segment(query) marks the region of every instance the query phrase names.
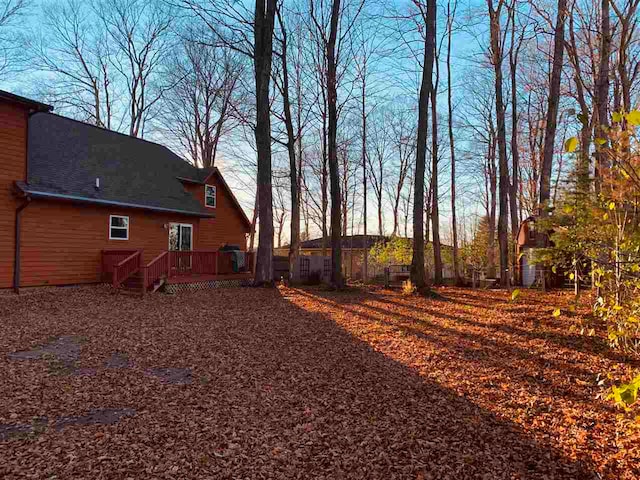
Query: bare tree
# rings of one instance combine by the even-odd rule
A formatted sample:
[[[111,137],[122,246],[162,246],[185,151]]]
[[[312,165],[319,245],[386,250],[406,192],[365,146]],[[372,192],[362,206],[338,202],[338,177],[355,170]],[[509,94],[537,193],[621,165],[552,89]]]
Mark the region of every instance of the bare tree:
[[[453,260],[453,265],[456,284],[460,285],[461,283],[458,246],[458,234],[456,208],[456,155],[453,128],[453,107],[451,54],[453,25],[457,8],[457,0],[454,1],[452,5],[450,0],[447,4],[447,51],[446,60],[447,72],[448,128],[451,168],[451,209]]]
[[[389,116],[386,111],[378,108],[373,126],[370,130],[368,151],[368,169],[369,177],[376,201],[377,208],[376,210],[378,222],[378,235],[384,236],[384,217],[383,200],[387,181],[386,174],[386,168],[391,152],[390,136],[387,130],[388,126]]]
[[[115,82],[112,71],[113,54],[106,33],[95,16],[90,4],[77,0],[66,0],[59,3],[46,3],[43,8],[47,28],[43,32],[34,49],[34,62],[38,68],[46,72],[48,76],[45,82],[48,86],[48,93],[54,103],[63,109],[71,111],[73,115],[98,126],[111,129],[114,115]]]
[[[439,48],[435,53],[435,78],[431,90],[431,135],[432,139],[431,146],[431,201],[432,244],[434,260],[433,264],[434,272],[434,283],[439,286],[443,281],[443,271],[440,234],[439,195],[438,175],[439,161],[438,115],[437,106],[437,93],[439,86],[440,73],[439,64]]]
[[[507,268],[509,264],[508,231],[507,219],[508,211],[509,172],[507,158],[505,111],[503,87],[503,73],[502,68],[504,53],[504,39],[501,24],[502,10],[505,4],[505,0],[499,0],[495,5],[493,0],[487,0],[490,23],[490,60],[494,69],[495,103],[497,126],[498,163],[498,189],[499,197],[498,238],[500,258],[500,284],[506,286],[508,282]]]
[[[360,109],[361,135],[361,151],[363,210],[363,225],[364,245],[368,245],[368,227],[367,223],[368,209],[367,201],[368,185],[367,181],[368,177],[367,165],[369,161],[368,152],[368,117],[367,104],[368,96],[367,92],[369,77],[371,73],[371,67],[372,59],[377,46],[369,42],[370,36],[365,31],[367,27],[364,23],[360,25],[359,33],[360,39],[360,54],[355,56],[356,75],[360,82]],[[363,256],[363,278],[365,282],[368,280],[368,254],[366,249]]]
[[[510,37],[509,60],[511,87],[511,154],[512,160],[511,183],[509,191],[509,206],[511,222],[512,258],[512,269],[514,281],[518,284],[517,251],[517,239],[520,223],[520,217],[518,207],[518,199],[520,195],[520,170],[519,121],[520,117],[518,99],[519,94],[517,76],[520,51],[524,43],[525,28],[516,21],[517,15],[516,2],[509,6],[509,19],[511,24]]]
[[[416,150],[416,159],[413,216],[413,250],[411,270],[411,279],[417,288],[424,288],[426,284],[425,273],[425,262],[424,249],[425,245],[424,228],[424,215],[423,210],[425,202],[424,183],[427,143],[428,117],[429,98],[433,89],[433,70],[436,44],[435,46],[436,0],[427,0],[426,10],[421,3],[415,2],[422,14],[426,28],[426,35],[424,47],[422,78],[419,96],[418,109],[418,120]]]
[[[365,53],[362,57],[362,62],[356,62],[358,70],[358,75],[361,81],[361,142],[362,185],[363,193],[363,231],[365,250],[363,257],[363,278],[366,283],[368,279],[368,252],[366,248],[368,244],[367,215],[368,215],[367,206],[367,164],[368,160],[367,149],[367,109],[366,105],[367,101],[367,77],[368,71],[367,67],[368,61],[368,57]]]
[[[467,153],[474,161],[475,173],[478,179],[482,193],[481,197],[487,222],[487,254],[486,273],[489,278],[495,278],[496,256],[495,244],[497,201],[497,135],[495,117],[495,88],[488,79],[480,77],[471,91],[471,99],[467,106],[468,113],[463,118],[464,129],[468,131],[467,135],[472,139],[473,148]]]
[[[270,102],[269,93],[271,75],[274,25],[276,12],[276,0],[256,0],[254,15],[254,46],[253,55],[255,76],[256,110],[255,140],[256,144],[258,161],[257,178],[259,205],[259,218],[260,226],[255,281],[258,285],[265,284],[271,284],[273,280],[273,235],[274,231],[273,222],[272,183],[271,140]]]
[[[599,61],[595,93],[595,103],[594,108],[597,120],[595,126],[595,136],[605,142],[600,146],[596,146],[596,191],[599,192],[600,188],[600,176],[602,169],[607,162],[605,154],[602,147],[607,145],[608,112],[610,79],[609,81],[609,66],[610,60],[612,39],[610,21],[610,0],[601,0],[601,9],[600,16],[601,20],[600,29],[600,36]]]
[[[176,139],[195,165],[202,168],[209,168],[214,166],[221,138],[239,124],[235,115],[240,100],[238,96],[240,78],[244,75],[244,64],[235,52],[223,45],[214,48],[207,45],[207,34],[203,31],[190,31],[175,51],[167,74],[169,83],[173,86],[165,93],[162,101],[161,128]]]
[[[282,238],[287,217],[287,207],[285,197],[286,186],[282,180],[276,180],[273,186],[275,194],[274,197],[274,216],[275,224],[277,227],[275,234],[277,239],[277,248],[282,248]]]
[[[413,186],[414,184],[412,163],[410,163],[408,167],[408,171],[406,181],[408,188],[403,191],[401,197],[401,203],[403,223],[403,227],[404,237],[408,239],[409,233],[409,219],[411,212],[412,204]]]
[[[144,136],[144,127],[156,104],[161,98],[168,85],[163,84],[159,74],[170,45],[170,37],[173,14],[166,4],[157,0],[101,0],[98,5],[98,14],[118,53],[114,57],[114,66],[124,80],[128,94],[127,102],[128,133],[132,136]]]
[[[355,8],[350,17],[346,15],[349,2],[342,4],[340,0],[333,0],[327,4],[323,1],[317,3],[311,0],[309,14],[313,25],[315,37],[322,52],[321,60],[315,62],[321,69],[320,82],[323,99],[326,103],[326,115],[322,114],[324,154],[327,158],[331,203],[330,223],[331,231],[331,282],[334,287],[341,289],[344,283],[342,274],[341,251],[341,231],[343,226],[341,219],[341,204],[340,177],[338,160],[337,131],[339,112],[338,95],[338,86],[345,72],[338,69],[346,42],[361,11],[364,4],[362,0],[355,4]],[[325,5],[329,6],[329,14],[325,10]]]
[[[289,161],[289,172],[291,204],[291,211],[289,253],[289,270],[290,278],[299,278],[297,273],[300,242],[300,180],[296,155],[296,144],[300,145],[299,158],[301,154],[301,120],[300,115],[301,105],[298,105],[298,136],[296,136],[291,108],[288,55],[288,33],[281,9],[277,7],[277,15],[279,27],[279,38],[280,50],[278,54],[280,61],[281,81],[276,80],[276,84],[281,94],[283,106],[283,119],[286,131],[286,145]],[[278,234],[278,242],[280,242],[281,233]],[[300,94],[297,101],[301,101]],[[279,228],[281,232],[282,223]]]
[[[393,137],[393,143],[394,153],[392,157],[398,160],[393,166],[393,171],[397,173],[397,176],[390,175],[387,183],[392,207],[393,217],[393,226],[392,235],[398,235],[400,228],[400,205],[402,200],[402,196],[409,171],[410,164],[415,153],[415,125],[412,126],[410,122],[415,122],[413,115],[408,115],[405,109],[394,111],[390,120],[390,125],[389,132]]]
[[[564,29],[567,10],[566,0],[558,0],[557,9],[557,17],[554,36],[554,48],[550,87],[548,98],[548,103],[546,125],[544,139],[544,147],[542,161],[541,181],[540,188],[540,206],[548,206],[550,200],[551,180],[556,132],[559,106],[561,77],[563,65],[564,41]]]
[[[24,48],[23,39],[18,28],[20,19],[25,12],[29,4],[28,0],[0,0],[0,78],[6,78],[9,74],[18,72]]]
[[[341,211],[340,207],[341,197],[340,191],[339,168],[337,154],[337,124],[338,120],[337,103],[337,72],[336,45],[338,33],[338,23],[340,19],[340,0],[333,0],[331,14],[329,36],[326,45],[327,67],[328,125],[328,156],[331,198],[331,245],[332,249],[331,262],[331,282],[337,288],[343,287],[341,239]]]

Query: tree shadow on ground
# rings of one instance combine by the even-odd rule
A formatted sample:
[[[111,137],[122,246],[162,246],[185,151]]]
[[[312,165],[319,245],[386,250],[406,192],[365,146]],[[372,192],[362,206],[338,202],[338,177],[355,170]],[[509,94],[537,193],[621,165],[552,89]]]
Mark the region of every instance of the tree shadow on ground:
[[[564,360],[562,362],[542,356],[525,348],[510,344],[483,334],[460,330],[434,322],[420,315],[409,315],[364,303],[358,303],[358,307],[342,305],[322,294],[311,297],[330,306],[343,309],[353,315],[359,315],[367,321],[380,323],[413,336],[431,344],[441,351],[450,355],[464,357],[468,362],[476,364],[478,368],[507,372],[511,378],[527,379],[535,382],[537,388],[550,394],[590,404],[592,397],[559,388],[552,383],[541,378],[544,371],[555,370],[587,382],[593,381],[594,375],[592,371],[571,364]],[[457,322],[462,318],[440,312],[430,312],[433,317]],[[388,319],[391,317],[398,319],[403,323]],[[535,367],[534,377],[531,371],[531,366]],[[300,292],[303,296],[308,294]]]
[[[623,362],[635,368],[640,367],[640,360],[611,349],[602,337],[573,334],[566,334],[550,331],[549,329],[539,330],[532,328],[520,328],[512,324],[498,323],[484,323],[466,318],[461,315],[444,314],[435,310],[418,306],[412,306],[415,310],[425,314],[448,318],[456,322],[474,327],[484,328],[511,335],[516,335],[531,340],[537,339],[551,342],[560,347],[569,349],[579,352],[603,357],[616,362]],[[531,318],[532,313],[530,308],[523,306],[516,312],[511,309],[507,310],[508,313],[520,313],[528,315],[527,320],[531,322],[541,320],[537,317]],[[377,301],[395,306],[403,306],[400,302],[387,298],[377,298]],[[474,305],[469,303],[457,302],[455,297],[444,297],[448,301],[457,305]],[[522,322],[522,318],[517,321]]]
[[[388,478],[394,477],[425,478],[596,478],[587,465],[570,461],[548,446],[537,443],[512,422],[499,418],[450,390],[419,375],[412,369],[372,349],[369,344],[360,340],[344,330],[328,314],[310,313],[292,303],[291,318],[300,320],[290,325],[292,329],[303,328],[307,333],[303,348],[288,348],[286,352],[273,348],[254,350],[272,370],[292,369],[304,372],[305,380],[289,384],[287,397],[298,398],[307,392],[307,406],[321,422],[314,424],[314,434],[327,441],[309,447],[305,455],[310,476],[324,463],[333,477]]]

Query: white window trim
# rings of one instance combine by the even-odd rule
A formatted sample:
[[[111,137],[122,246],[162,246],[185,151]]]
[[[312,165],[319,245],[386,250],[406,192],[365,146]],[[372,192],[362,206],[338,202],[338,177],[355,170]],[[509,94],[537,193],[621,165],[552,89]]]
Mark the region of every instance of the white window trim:
[[[119,215],[109,215],[109,222],[108,226],[109,230],[109,240],[128,241],[129,239],[129,229],[130,225],[129,216]],[[116,227],[112,226],[112,218],[122,218],[126,219],[127,223],[127,227]],[[112,228],[119,230],[126,230],[126,238],[112,237]]]
[[[204,200],[205,207],[210,208],[216,208],[217,204],[217,187],[214,185],[210,185],[206,184],[205,186],[204,193]],[[207,204],[207,189],[209,188],[213,188],[214,194],[213,193],[214,205],[212,206]]]

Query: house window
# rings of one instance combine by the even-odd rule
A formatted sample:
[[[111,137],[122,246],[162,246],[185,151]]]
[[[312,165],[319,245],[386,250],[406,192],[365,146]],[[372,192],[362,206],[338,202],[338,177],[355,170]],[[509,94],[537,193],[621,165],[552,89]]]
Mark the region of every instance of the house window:
[[[125,216],[111,215],[109,225],[109,240],[129,240],[129,217]]]
[[[205,205],[210,208],[215,208],[216,206],[216,187],[211,185],[205,185]]]

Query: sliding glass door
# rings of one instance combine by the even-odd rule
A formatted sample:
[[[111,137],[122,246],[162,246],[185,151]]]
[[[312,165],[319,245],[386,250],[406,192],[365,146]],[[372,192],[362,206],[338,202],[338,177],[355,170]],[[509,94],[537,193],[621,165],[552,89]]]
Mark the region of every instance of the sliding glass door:
[[[171,223],[169,229],[169,251],[181,252],[173,255],[175,259],[172,263],[174,268],[179,272],[188,273],[191,269],[192,261],[190,252],[193,250],[193,226],[189,224]]]

